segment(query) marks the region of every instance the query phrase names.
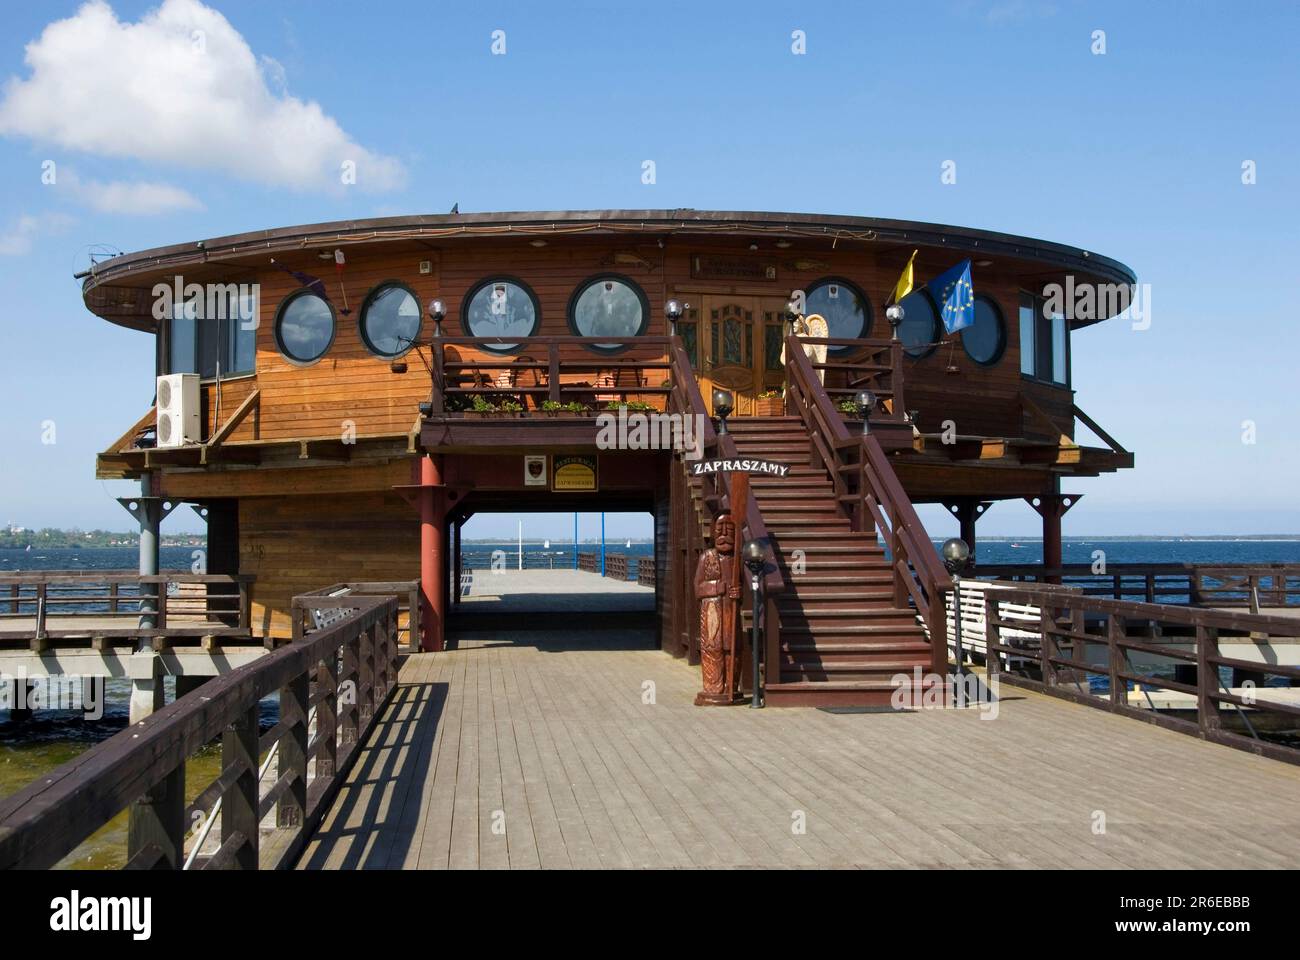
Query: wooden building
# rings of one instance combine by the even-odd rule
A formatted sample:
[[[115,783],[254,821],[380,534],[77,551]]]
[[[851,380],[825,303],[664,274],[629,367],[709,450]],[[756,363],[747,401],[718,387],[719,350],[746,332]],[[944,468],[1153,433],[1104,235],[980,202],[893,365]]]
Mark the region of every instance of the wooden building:
[[[1131,466],[1134,459],[1079,410],[1070,385],[1070,338],[1099,317],[1055,315],[1043,297],[1048,286],[1128,288],[1135,280],[1128,267],[1089,251],[986,231],[871,218],[684,210],[415,215],[282,228],[141,251],[100,263],[84,279],[84,302],[100,318],[153,335],[159,381],[138,384],[142,417],[98,456],[98,477],[140,479],[152,495],[208,506],[211,571],[255,574],[254,625],[262,636],[288,636],[290,597],[335,581],[424,579],[426,648],[440,648],[460,525],[475,512],[490,511],[645,510],[655,516],[657,603],[664,649],[693,657],[696,629],[690,579],[714,515],[728,504],[717,478],[695,476],[681,450],[601,444],[596,414],[611,406],[690,417],[712,414],[713,387],[734,398],[728,433],[703,422],[705,456],[750,455],[791,465],[787,477],[756,477],[740,531],[769,547],[764,583],[764,676],[770,703],[877,703],[897,669],[946,663],[916,622],[940,617],[944,573],[911,504],[945,502],[973,542],[976,518],[991,500],[1027,497],[1043,516],[1046,560],[1059,562],[1060,517],[1073,501],[1063,482]],[[925,283],[963,259],[971,259],[977,324],[947,336]],[[794,291],[803,293],[803,313],[828,320],[823,356],[790,338],[789,305]],[[896,331],[886,319],[885,302],[914,249],[916,283]],[[866,435],[851,401],[866,388],[877,398]],[[1109,447],[1075,444],[1075,420],[1087,422]]]

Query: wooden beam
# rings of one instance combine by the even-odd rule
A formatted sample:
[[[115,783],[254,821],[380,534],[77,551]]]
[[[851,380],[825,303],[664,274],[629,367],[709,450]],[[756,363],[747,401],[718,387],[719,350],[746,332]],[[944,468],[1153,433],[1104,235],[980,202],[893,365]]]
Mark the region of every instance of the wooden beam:
[[[1090,417],[1076,405],[1072,405],[1072,414],[1081,421],[1098,437],[1108,444],[1115,453],[1122,454],[1130,453],[1103,429]]]
[[[148,412],[144,415],[130,428],[100,455],[103,456],[121,453],[123,448],[127,442],[135,438],[138,433],[151,423],[156,421],[156,407],[151,407]]]
[[[252,409],[260,406],[260,389],[254,389],[232,414],[210,438],[203,448],[200,462],[205,465],[208,461],[209,452],[221,445],[240,424]]]

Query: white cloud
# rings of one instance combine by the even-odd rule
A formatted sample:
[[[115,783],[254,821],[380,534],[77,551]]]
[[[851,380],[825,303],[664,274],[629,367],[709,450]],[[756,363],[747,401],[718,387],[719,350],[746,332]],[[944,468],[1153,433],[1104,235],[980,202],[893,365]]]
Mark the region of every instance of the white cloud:
[[[399,161],[362,148],[314,101],[305,102],[283,92],[283,69],[270,58],[259,58],[223,15],[196,0],[166,0],[135,23],[122,23],[105,0],[90,0],[68,19],[53,22],[25,48],[30,77],[8,79],[0,109],[0,132],[94,154],[221,172],[245,180],[299,190],[339,189],[345,162],[355,164],[357,186],[374,191],[400,187],[405,173]]]
[[[60,213],[48,213],[35,215],[23,215],[14,220],[7,229],[0,233],[0,256],[20,256],[30,252],[34,238],[44,232],[57,232],[72,222],[72,218]]]
[[[161,182],[139,182],[82,180],[74,170],[66,169],[58,174],[57,186],[66,186],[75,198],[98,212],[131,215],[154,215],[178,212],[204,210],[204,205],[190,193],[181,188]]]

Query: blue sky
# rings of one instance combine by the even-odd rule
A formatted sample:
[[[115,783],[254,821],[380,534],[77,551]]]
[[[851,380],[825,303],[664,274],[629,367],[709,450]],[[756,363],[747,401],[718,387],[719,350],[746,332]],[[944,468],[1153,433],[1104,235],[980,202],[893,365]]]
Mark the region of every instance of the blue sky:
[[[929,3],[569,3],[237,2],[169,0],[163,20],[206,25],[209,61],[231,131],[214,146],[205,89],[131,29],[160,5],[119,0],[110,6],[55,2],[7,8],[0,72],[9,81],[0,108],[0,288],[6,293],[0,366],[0,523],[128,527],[113,485],[93,480],[93,456],[143,412],[153,391],[150,340],[89,316],[72,278],[96,243],[121,251],[291,223],[422,212],[591,208],[688,207],[860,214],[959,224],[1034,236],[1095,250],[1130,264],[1152,291],[1150,330],[1113,320],[1075,336],[1074,383],[1079,404],[1137,455],[1137,470],[1067,484],[1086,497],[1066,519],[1067,534],[1300,532],[1295,496],[1296,328],[1289,296],[1300,234],[1294,37],[1300,25],[1296,3],[1040,3],[1029,0],[939,0]],[[312,149],[329,155],[341,143],[372,161],[368,189],[338,188],[311,166]],[[316,123],[299,151],[266,151],[286,103]],[[980,525],[982,534],[1035,533],[1038,521],[1024,504],[1001,504]],[[78,23],[37,47],[44,90],[21,87],[35,75],[23,52],[54,21],[76,17]],[[940,184],[940,164],[957,161],[957,184]],[[59,182],[42,185],[42,163],[56,161]],[[657,183],[640,183],[644,159],[656,161]],[[506,55],[492,55],[492,31],[505,30]],[[792,31],[806,32],[807,53],[792,54]],[[1092,54],[1093,30],[1105,30],[1106,54]],[[1242,185],[1244,160],[1256,162],[1257,183]],[[1243,421],[1255,423],[1256,443],[1242,443]],[[128,34],[146,47],[116,46]]]

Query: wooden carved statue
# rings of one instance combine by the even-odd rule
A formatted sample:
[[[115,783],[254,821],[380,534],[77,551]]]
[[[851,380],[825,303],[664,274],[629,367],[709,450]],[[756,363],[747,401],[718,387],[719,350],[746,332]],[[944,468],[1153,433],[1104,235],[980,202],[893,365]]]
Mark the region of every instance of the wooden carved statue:
[[[736,526],[730,514],[722,513],[715,521],[713,528],[713,546],[701,554],[694,579],[695,594],[699,603],[700,629],[700,653],[703,687],[695,700],[696,705],[722,705],[736,702],[736,695],[733,686],[735,671],[733,664],[736,657],[736,619],[740,589],[737,573],[735,548]]]
[[[793,327],[793,334],[802,339],[821,339],[829,337],[829,328],[824,318],[818,314],[806,316],[797,315]],[[828,350],[827,344],[808,344],[803,347],[804,354],[815,364],[825,364]],[[817,377],[824,383],[825,369],[816,368]],[[784,367],[786,361],[784,344],[783,343],[781,361]]]

